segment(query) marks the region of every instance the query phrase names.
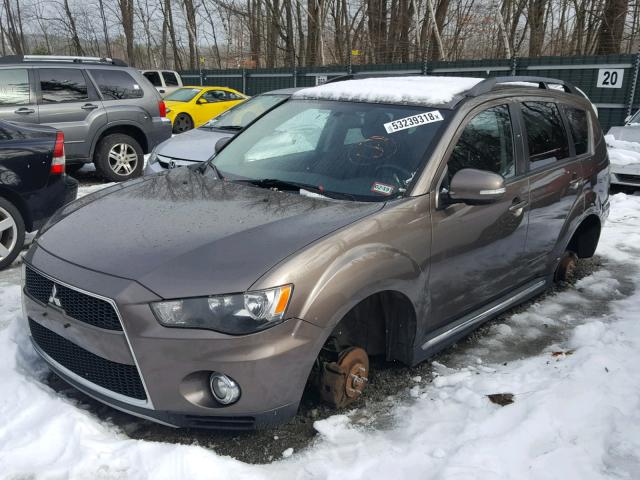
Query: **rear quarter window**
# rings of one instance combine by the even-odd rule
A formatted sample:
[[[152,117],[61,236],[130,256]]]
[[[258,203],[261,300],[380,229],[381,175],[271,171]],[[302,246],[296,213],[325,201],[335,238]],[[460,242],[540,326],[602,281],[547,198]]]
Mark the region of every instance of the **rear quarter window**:
[[[168,71],[163,71],[162,74],[163,75],[166,86],[179,86],[179,83],[175,73]]]
[[[521,103],[521,107],[528,147],[530,167],[533,169],[545,166],[569,157],[570,153],[568,139],[558,107],[555,103],[551,102],[530,101]]]
[[[580,155],[588,152],[589,148],[589,124],[587,114],[585,110],[570,106],[565,105],[564,108],[566,116],[567,117],[573,141],[576,155]]]
[[[142,88],[138,83],[128,72],[120,70],[109,70],[95,69],[90,71],[97,85],[105,100],[114,100],[135,99],[143,97],[143,92]]]
[[[162,83],[159,72],[155,71],[150,71],[148,72],[144,72],[143,74],[151,83],[154,87],[162,87]]]

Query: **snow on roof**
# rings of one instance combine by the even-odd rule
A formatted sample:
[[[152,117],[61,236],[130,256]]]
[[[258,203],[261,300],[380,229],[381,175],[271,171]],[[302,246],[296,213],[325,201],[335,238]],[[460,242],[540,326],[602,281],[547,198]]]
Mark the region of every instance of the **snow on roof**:
[[[448,103],[456,96],[470,89],[483,80],[481,78],[432,76],[408,76],[404,77],[381,77],[357,79],[341,81],[304,89],[294,93],[293,98],[319,99],[384,103],[414,104],[421,105],[440,105]]]

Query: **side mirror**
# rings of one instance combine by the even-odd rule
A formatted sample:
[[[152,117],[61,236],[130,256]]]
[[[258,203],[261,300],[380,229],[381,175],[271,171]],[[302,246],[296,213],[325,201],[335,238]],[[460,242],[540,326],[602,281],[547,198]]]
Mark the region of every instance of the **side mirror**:
[[[207,104],[208,102],[209,101],[203,98],[201,98],[197,100],[197,104]]]
[[[223,137],[225,138],[220,138],[216,143],[214,148],[216,154],[220,152],[229,142],[232,138],[233,137]]]
[[[459,202],[471,204],[479,204],[495,202],[503,197],[506,191],[504,184],[504,180],[501,175],[487,171],[467,168],[459,171],[453,176],[450,186],[449,197],[453,202]]]

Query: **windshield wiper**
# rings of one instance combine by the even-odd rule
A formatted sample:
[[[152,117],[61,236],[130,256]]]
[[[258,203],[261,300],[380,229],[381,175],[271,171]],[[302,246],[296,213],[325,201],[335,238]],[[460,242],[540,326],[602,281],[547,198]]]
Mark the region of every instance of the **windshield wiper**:
[[[214,128],[224,130],[229,130],[238,131],[243,129],[245,127],[238,125],[227,125],[217,126],[215,125],[210,128]]]
[[[238,182],[244,182],[263,188],[274,188],[279,190],[292,191],[301,190],[301,189],[320,194],[320,195],[331,198],[346,198],[351,200],[355,200],[355,197],[351,194],[339,192],[329,192],[318,186],[302,183],[271,178],[267,178],[263,179],[249,179],[235,180]]]

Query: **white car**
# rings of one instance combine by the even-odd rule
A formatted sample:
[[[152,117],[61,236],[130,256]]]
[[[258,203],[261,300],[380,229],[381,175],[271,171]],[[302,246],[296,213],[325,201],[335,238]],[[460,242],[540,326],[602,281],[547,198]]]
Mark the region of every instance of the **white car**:
[[[640,110],[633,115],[626,118],[624,126],[615,126],[610,128],[605,138],[607,143],[611,165],[611,184],[632,187],[640,187]]]
[[[183,86],[183,82],[180,75],[176,71],[166,70],[143,70],[142,73],[152,84],[160,94],[164,97]]]

